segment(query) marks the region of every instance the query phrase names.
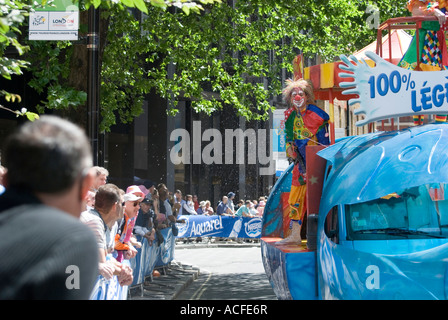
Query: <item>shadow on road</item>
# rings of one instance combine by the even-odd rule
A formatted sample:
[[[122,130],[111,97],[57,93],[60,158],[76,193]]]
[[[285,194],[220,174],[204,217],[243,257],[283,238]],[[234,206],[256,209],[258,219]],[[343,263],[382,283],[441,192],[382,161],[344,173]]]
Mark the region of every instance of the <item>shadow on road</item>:
[[[277,300],[272,288],[267,279],[266,275],[258,273],[224,274],[212,274],[207,272],[201,274],[196,283],[180,296],[179,299],[204,300]]]

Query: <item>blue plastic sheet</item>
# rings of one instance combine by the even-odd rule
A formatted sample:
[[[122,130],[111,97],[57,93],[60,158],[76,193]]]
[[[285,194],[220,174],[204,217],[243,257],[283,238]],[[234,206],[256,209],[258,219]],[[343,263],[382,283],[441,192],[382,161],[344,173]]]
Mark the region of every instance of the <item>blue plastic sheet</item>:
[[[137,250],[137,256],[129,261],[133,270],[134,279],[132,285],[140,284],[144,282],[145,277],[151,275],[154,269],[169,264],[174,259],[175,239],[171,228],[166,228],[161,230],[161,234],[163,235],[163,242],[159,245],[158,241],[154,240],[151,246],[147,241],[146,238],[138,237],[136,238],[142,242],[142,247]]]
[[[128,286],[120,286],[117,276],[113,276],[110,280],[106,280],[102,275],[98,275],[97,280],[95,284],[89,299],[92,300],[127,300]],[[128,260],[124,260],[122,264],[126,264],[129,266],[130,264]]]

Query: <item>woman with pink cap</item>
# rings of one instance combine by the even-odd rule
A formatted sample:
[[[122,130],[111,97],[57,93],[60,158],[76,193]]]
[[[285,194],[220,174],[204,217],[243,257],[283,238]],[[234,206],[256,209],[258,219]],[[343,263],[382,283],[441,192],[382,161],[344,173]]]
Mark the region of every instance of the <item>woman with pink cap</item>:
[[[134,247],[130,242],[133,230],[140,206],[140,202],[144,199],[145,195],[138,186],[134,185],[128,187],[124,196],[125,207],[124,218],[118,232],[115,237],[115,250],[117,251],[117,255],[116,260],[120,262],[124,259],[127,258],[127,259],[135,257],[137,251]]]

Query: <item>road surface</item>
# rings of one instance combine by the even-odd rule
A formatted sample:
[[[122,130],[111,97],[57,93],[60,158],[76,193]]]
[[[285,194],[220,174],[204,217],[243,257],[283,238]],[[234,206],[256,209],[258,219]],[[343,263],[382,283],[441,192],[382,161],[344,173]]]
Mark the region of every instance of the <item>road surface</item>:
[[[259,246],[253,247],[213,248],[175,249],[175,260],[184,264],[188,264],[200,268],[200,274],[198,278],[178,296],[177,300],[277,300],[275,295],[265,273],[261,258],[261,251]]]

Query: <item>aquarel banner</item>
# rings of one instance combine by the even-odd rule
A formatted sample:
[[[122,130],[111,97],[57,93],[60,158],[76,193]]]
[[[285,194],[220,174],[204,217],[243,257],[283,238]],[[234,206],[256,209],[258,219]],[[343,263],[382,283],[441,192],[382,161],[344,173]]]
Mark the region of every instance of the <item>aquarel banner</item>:
[[[177,223],[178,231],[177,238],[200,237],[207,237],[252,238],[261,238],[262,218],[258,217],[251,218],[245,217],[237,217],[217,215],[208,216],[200,215],[183,215],[177,218],[180,220],[185,220],[185,223]]]

